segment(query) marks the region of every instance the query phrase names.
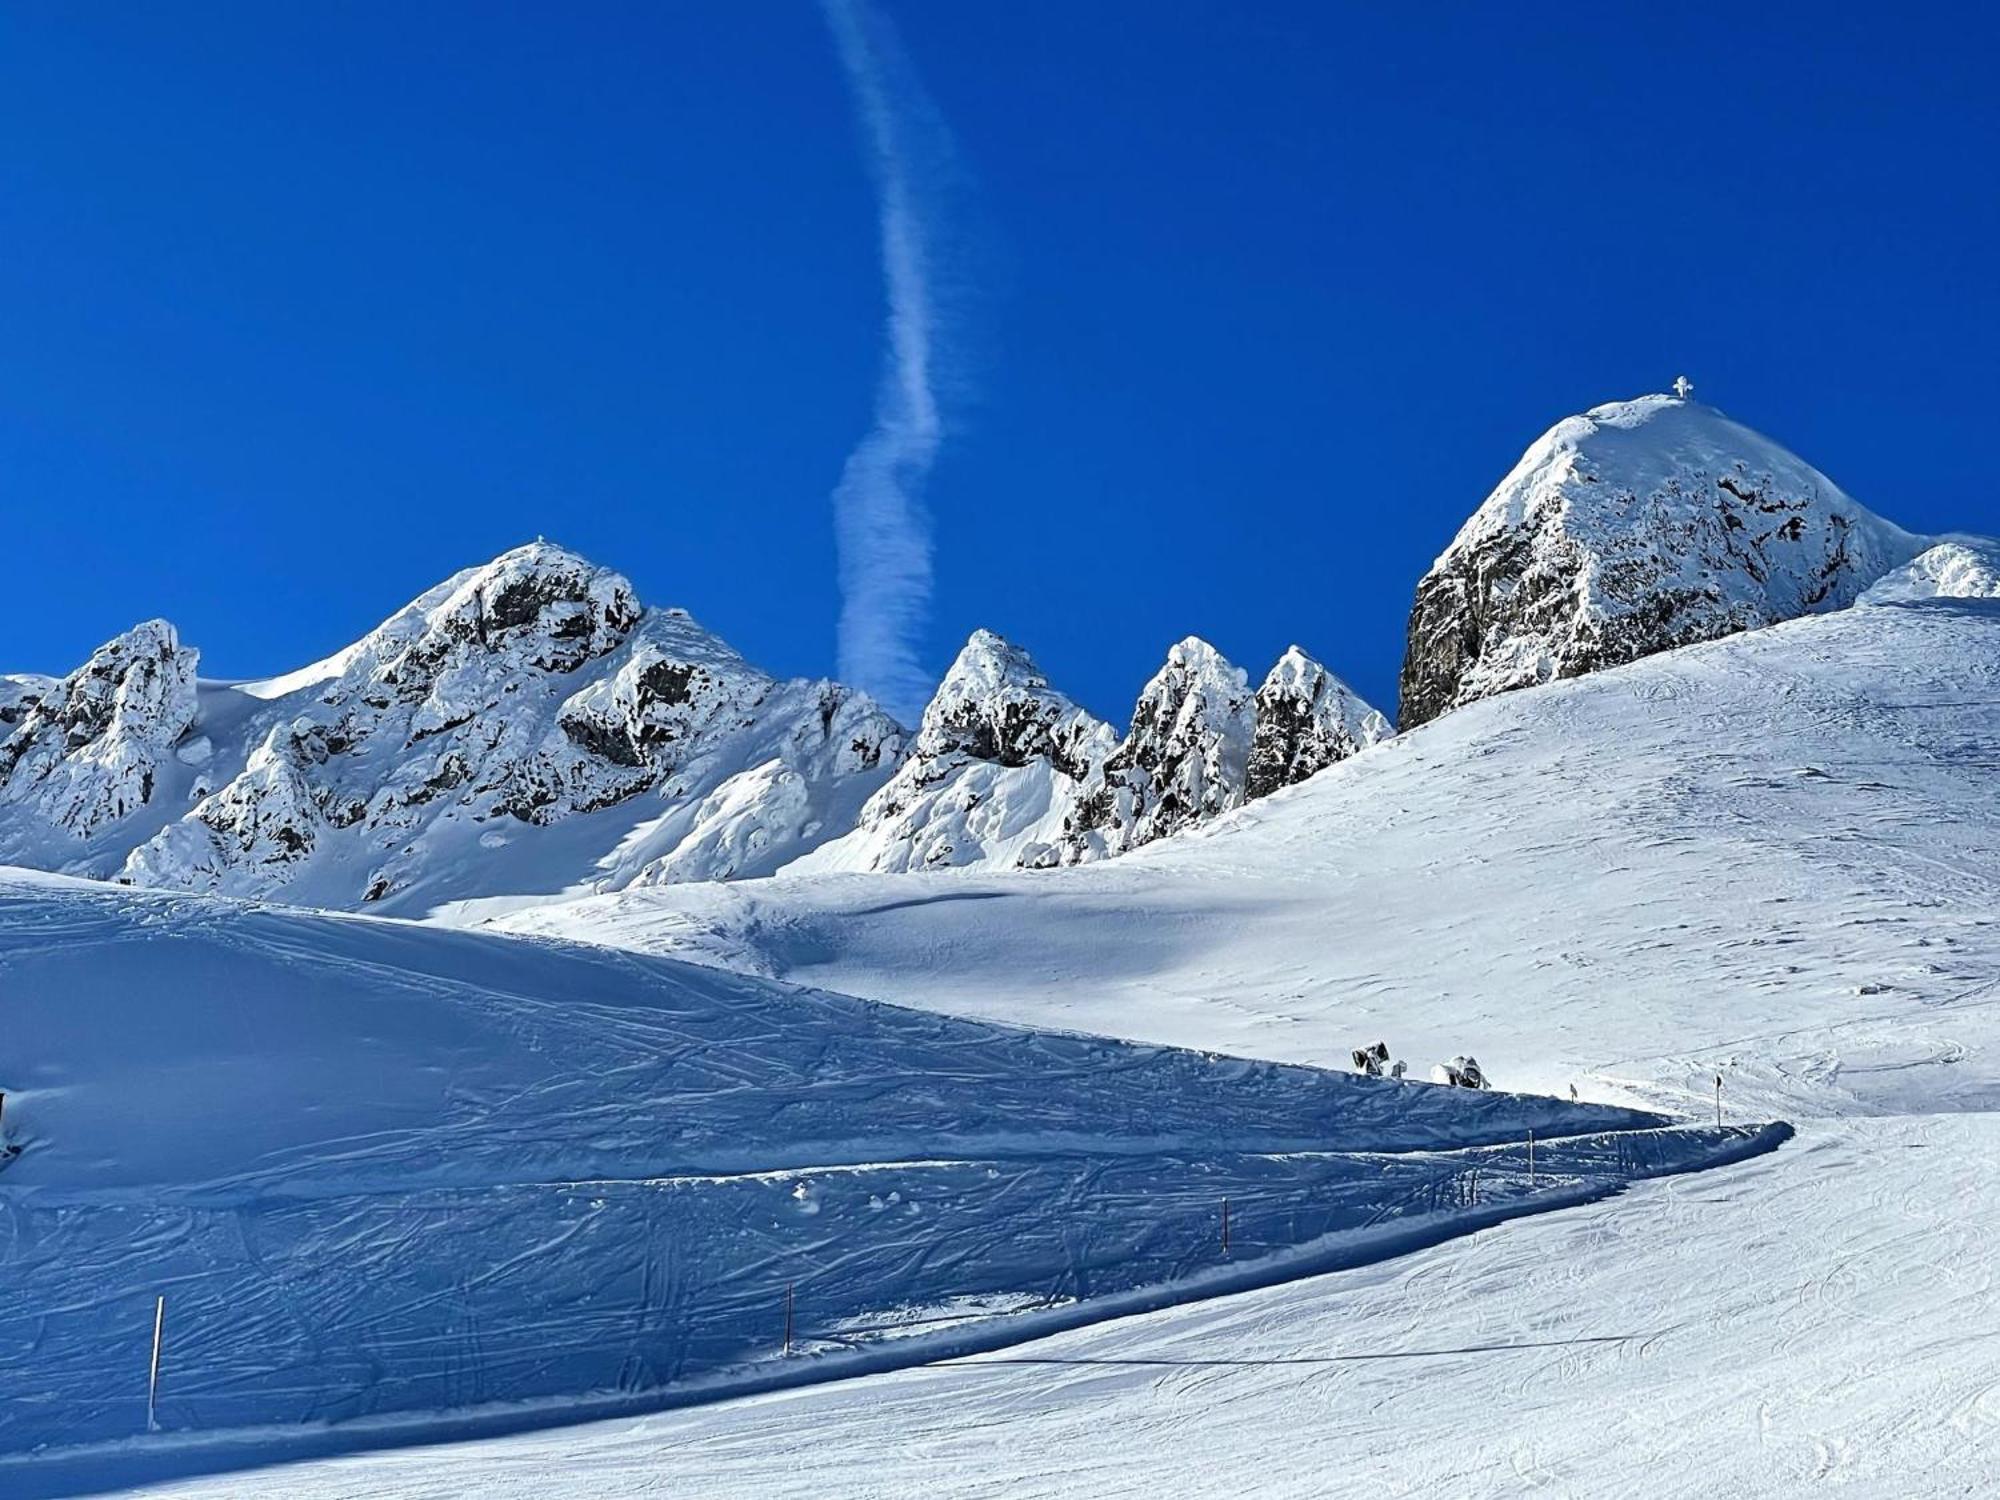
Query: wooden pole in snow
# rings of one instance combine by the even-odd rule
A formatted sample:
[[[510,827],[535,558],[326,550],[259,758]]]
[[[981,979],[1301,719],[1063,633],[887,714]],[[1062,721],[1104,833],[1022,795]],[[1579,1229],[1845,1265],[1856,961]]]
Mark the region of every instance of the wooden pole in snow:
[[[794,1322],[794,1285],[788,1281],[785,1300],[784,1335],[784,1353],[788,1356],[792,1353]]]
[[[1722,1127],[1723,1122],[1722,1111],[1722,1092],[1723,1080],[1719,1071],[1715,1076],[1716,1121],[1718,1130]]]
[[[153,1339],[149,1380],[148,1409],[148,1432],[159,1431],[156,1415],[156,1402],[162,1342],[164,1311],[164,1295],[159,1295],[156,1304],[156,1315]]]
[[[1224,1256],[1228,1256],[1230,1252],[1230,1203],[1228,1197],[1223,1197],[1221,1208],[1221,1251]]]

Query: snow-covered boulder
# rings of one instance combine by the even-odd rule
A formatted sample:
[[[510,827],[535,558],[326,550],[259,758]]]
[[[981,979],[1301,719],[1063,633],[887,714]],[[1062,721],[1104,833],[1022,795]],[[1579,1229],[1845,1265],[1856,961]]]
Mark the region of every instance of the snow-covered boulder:
[[[1471,518],[1419,583],[1409,624],[1399,717],[1406,730],[1459,705],[1500,692],[1622,664],[1648,654],[1851,604],[1870,584],[1920,551],[1925,543],[1866,511],[1824,475],[1786,450],[1706,405],[1662,395],[1604,405],[1559,423],[1534,444]]]
[[[1972,537],[1952,537],[1936,543],[1902,567],[1890,571],[1863,593],[1858,602],[1865,604],[1901,603],[1934,598],[1977,598],[2000,599],[2000,540]]]
[[[893,872],[974,864],[1037,867],[1055,862],[1055,848],[1079,784],[1112,753],[1116,732],[1053,688],[1026,652],[989,630],[974,631],[927,706],[909,755],[896,773],[864,807],[852,832],[823,846],[791,868],[798,872],[845,870]]]
[[[1254,727],[1254,705],[1245,674],[1202,639],[1190,636],[1171,648],[1166,663],[1140,693],[1127,736],[1082,789],[1064,828],[1062,858],[1070,864],[1113,855],[1209,820],[1244,801],[1247,763]]]
[[[1394,734],[1389,722],[1326,668],[1294,644],[1273,667],[1254,697],[1254,729],[1246,766],[1246,797],[1253,800],[1304,779]]]
[[[13,728],[0,745],[0,801],[27,810],[54,827],[82,840],[145,806],[153,796],[160,766],[196,718],[197,652],[182,646],[171,623],[150,619],[100,647],[83,666],[56,684],[16,678],[8,696]]]

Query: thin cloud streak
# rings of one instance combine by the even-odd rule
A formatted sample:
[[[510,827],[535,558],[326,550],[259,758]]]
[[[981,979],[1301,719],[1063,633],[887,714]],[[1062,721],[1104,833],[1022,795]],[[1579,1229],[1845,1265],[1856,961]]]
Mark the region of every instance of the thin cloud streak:
[[[905,723],[914,723],[930,693],[931,679],[919,662],[919,647],[928,619],[932,588],[932,541],[922,493],[944,437],[934,369],[938,335],[933,272],[934,245],[922,190],[949,159],[949,138],[902,52],[890,24],[864,0],[821,0],[855,104],[878,201],[882,265],[887,301],[886,344],[872,427],[849,455],[833,495],[842,597],[838,645],[840,676],[870,692]]]

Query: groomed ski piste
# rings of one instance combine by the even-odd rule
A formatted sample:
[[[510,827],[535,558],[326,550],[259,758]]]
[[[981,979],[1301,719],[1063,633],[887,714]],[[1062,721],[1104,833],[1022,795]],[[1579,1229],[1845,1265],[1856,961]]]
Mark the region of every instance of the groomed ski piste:
[[[1534,1211],[1595,1200],[1637,1179],[1715,1165],[1773,1147],[1783,1128],[1678,1126],[1634,1109],[1398,1082],[941,1016],[603,948],[130,890],[17,871],[0,879],[0,984],[6,996],[5,1137],[19,1152],[0,1172],[0,1493],[67,1494],[322,1453],[624,1413],[959,1355],[1111,1316],[1373,1260]],[[158,1298],[165,1297],[159,1384],[148,1384]]]
[[[58,1315],[4,1326],[7,1372],[52,1367],[127,1434],[144,1422],[142,1381],[156,1269],[125,1258],[134,1228],[106,1216],[76,1230],[91,1255],[22,1260],[61,1212],[163,1214],[153,1242],[189,1246],[190,1270],[172,1284],[160,1438],[14,1456],[0,1471],[9,1495],[223,1468],[146,1492],[222,1497],[262,1482],[293,1496],[966,1495],[1567,1493],[1960,1495],[1980,1492],[2000,1407],[2000,1319],[1986,1209],[1999,1192],[2000,604],[1922,598],[1860,606],[1468,706],[1212,826],[1102,865],[1018,875],[878,876],[662,888],[514,912],[514,939],[19,878],[19,897],[49,928],[0,977],[47,1029],[18,1055],[73,1060],[47,1078],[2,1078],[22,1156],[0,1176],[17,1261],[64,1296]],[[251,1037],[303,1111],[232,1096],[214,1129],[146,1130],[176,1070],[146,1066],[227,994],[316,993],[336,1058]],[[688,1394],[737,1398],[636,1416],[658,1391],[507,1397],[478,1370],[560,1376],[680,1342],[630,1311],[677,1275],[721,1301],[713,1381],[682,1365]],[[369,1387],[425,1386],[407,1410],[323,1406],[224,1437],[175,1400],[253,1401],[286,1346]],[[1644,1177],[1625,1150],[1651,1116],[1577,1113],[1564,1184],[1542,1123],[1533,1214],[1495,1223],[1525,1175],[1522,1110],[1564,1110],[1570,1084],[1603,1108],[1670,1113],[1715,1170]],[[1510,1097],[1297,1072],[1380,1038],[1416,1066],[1470,1050]],[[351,1318],[305,1334],[276,1311],[314,1305],[271,1215],[323,1213],[310,1266]],[[247,972],[174,1002],[174,952]],[[688,1179],[710,1218],[612,1206]],[[427,1446],[386,1444],[610,1412],[616,1420]],[[674,1244],[685,1221],[700,1252],[646,1264],[644,1224]],[[480,1192],[520,1196],[465,1232],[448,1229]],[[1341,1137],[1332,1100],[1393,1101]],[[321,1444],[378,1449],[246,1472]],[[110,1001],[71,1008],[114,953]],[[672,1057],[728,1062],[685,1089]],[[562,1317],[590,1311],[588,1348],[563,1343]],[[1229,1196],[1237,1241],[1221,1263],[1218,1200]],[[99,1345],[124,1347],[116,1410]],[[1060,1279],[1098,1249],[1119,1273]],[[795,1287],[794,1352],[783,1355],[784,1287]],[[334,1357],[347,1337],[376,1343],[360,1367]],[[490,1303],[477,1265],[517,1277]],[[1319,1197],[1339,1223],[1285,1217]],[[1714,1136],[1715,1076],[1735,1135]],[[237,1045],[226,1009],[205,1046]]]
[[[936,976],[928,1004],[1322,1063],[1381,1034],[1414,1058],[1472,1048],[1500,1083],[1704,1112],[1720,1071],[1731,1118],[1792,1118],[1799,1135],[1772,1154],[1469,1234],[1371,1265],[1096,1325],[987,1356],[625,1422],[298,1466],[285,1474],[288,1496],[791,1496],[1515,1495],[1531,1489],[1576,1496],[1963,1496],[1987,1492],[2000,1415],[2000,1253],[1987,1226],[2000,1189],[2000,604],[1919,599],[1804,620],[1465,708],[1197,835],[1105,865],[1017,880],[943,876],[631,893],[509,920],[914,1001],[920,974]],[[160,1489],[181,1498],[229,1493],[212,1481]]]

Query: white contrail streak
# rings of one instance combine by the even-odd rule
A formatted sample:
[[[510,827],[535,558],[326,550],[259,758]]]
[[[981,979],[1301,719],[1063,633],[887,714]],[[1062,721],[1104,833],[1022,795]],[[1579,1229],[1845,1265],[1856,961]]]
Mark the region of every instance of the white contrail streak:
[[[890,23],[863,0],[822,0],[857,110],[878,201],[883,273],[887,298],[887,339],[872,428],[851,452],[834,495],[842,598],[838,647],[840,676],[866,689],[904,722],[914,724],[932,685],[917,656],[928,614],[932,584],[931,543],[922,493],[943,433],[935,385],[937,311],[934,300],[933,243],[920,191],[949,159],[949,140],[920,83],[904,59]]]

